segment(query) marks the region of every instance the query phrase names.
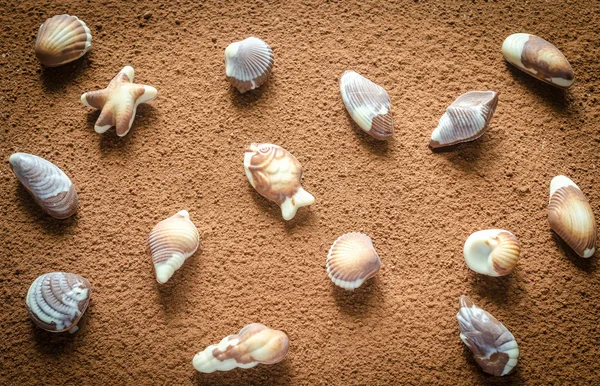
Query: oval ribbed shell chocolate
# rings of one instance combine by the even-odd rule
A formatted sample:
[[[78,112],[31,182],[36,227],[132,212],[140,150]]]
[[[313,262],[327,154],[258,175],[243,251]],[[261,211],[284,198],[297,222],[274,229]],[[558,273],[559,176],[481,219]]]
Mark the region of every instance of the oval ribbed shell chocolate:
[[[84,22],[76,17],[64,14],[55,16],[46,20],[40,27],[35,44],[35,54],[42,64],[49,67],[56,67],[75,60],[81,57],[91,48],[92,36],[90,30]]]
[[[478,273],[493,276],[503,276],[509,274],[513,270],[520,258],[520,244],[517,238],[510,232],[499,229],[491,229],[476,232],[470,235],[466,241],[464,247],[464,258],[469,268]]]
[[[379,270],[381,263],[378,255],[374,248],[371,239],[366,235],[361,233],[353,232],[342,235],[334,242],[329,251],[326,264],[327,271],[330,278],[335,284],[343,288],[350,290],[357,288],[365,281],[375,275]]]
[[[235,87],[242,93],[256,88],[262,85],[268,80],[274,61],[273,53],[271,47],[264,41],[255,37],[250,37],[244,40],[232,43],[225,49],[225,59],[226,75],[231,84]]]

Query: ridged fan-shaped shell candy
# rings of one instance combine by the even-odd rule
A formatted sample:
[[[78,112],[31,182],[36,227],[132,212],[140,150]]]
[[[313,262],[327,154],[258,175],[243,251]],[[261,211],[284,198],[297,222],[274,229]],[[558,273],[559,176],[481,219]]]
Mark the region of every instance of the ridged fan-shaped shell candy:
[[[57,67],[75,60],[81,57],[91,48],[92,36],[90,31],[86,24],[81,20],[74,16],[64,14],[55,16],[46,20],[40,27],[35,45],[35,54],[42,64],[48,67]]]
[[[478,273],[493,276],[503,276],[509,274],[513,270],[520,258],[520,244],[517,238],[510,232],[499,229],[490,229],[476,232],[470,235],[466,241],[464,247],[464,255],[465,261],[469,268]]]
[[[237,88],[241,94],[259,87],[267,81],[273,66],[274,61],[273,52],[270,46],[262,40],[255,37],[250,37],[244,40],[231,43],[225,50],[225,60],[226,74],[227,78],[233,86]]]
[[[326,267],[328,275],[335,285],[348,290],[352,290],[359,287],[368,279],[374,276],[380,268],[381,262],[379,257],[373,246],[372,241],[368,236],[362,233],[353,232],[342,235],[334,242],[329,251],[327,258]]]

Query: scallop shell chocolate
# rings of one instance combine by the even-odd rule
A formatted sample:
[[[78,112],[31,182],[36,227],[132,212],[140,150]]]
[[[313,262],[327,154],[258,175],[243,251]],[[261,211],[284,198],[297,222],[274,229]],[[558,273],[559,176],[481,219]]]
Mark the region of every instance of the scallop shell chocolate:
[[[87,53],[91,47],[92,37],[90,30],[83,21],[74,16],[64,14],[55,16],[46,20],[40,27],[35,44],[35,55],[44,66],[51,67],[56,67],[78,59]]]
[[[197,229],[190,219],[189,214],[185,209],[160,222],[154,227],[150,233],[148,241],[149,250],[152,257],[155,269],[157,281],[162,284],[166,283],[183,264],[185,260],[194,254],[198,248],[200,243],[200,238]]]
[[[548,209],[548,217],[551,228],[580,256],[586,258],[591,257],[595,252],[597,241],[597,232],[596,223],[593,211],[585,196],[576,184],[566,176],[559,175],[552,179],[550,187],[550,199]]]
[[[464,255],[465,261],[469,268],[478,273],[491,276],[503,276],[509,274],[513,270],[520,258],[520,244],[517,238],[510,232],[499,229],[489,229],[476,232],[469,236],[464,245]]]
[[[385,89],[359,74],[353,71],[345,71],[340,79],[340,88],[342,99],[347,110],[354,121],[361,129],[373,137],[380,140],[386,140],[392,137],[393,133],[393,123],[391,103],[390,98]]]
[[[352,290],[359,287],[368,279],[374,276],[380,268],[381,262],[379,256],[375,250],[372,241],[367,235],[361,233],[354,232],[341,235],[332,245],[327,256],[326,267],[328,275],[335,285],[348,290]]]
[[[568,88],[573,84],[575,77],[572,67],[560,50],[547,41],[534,35],[523,33],[516,33],[507,37],[504,41],[502,47],[502,52],[506,60],[512,65],[534,77],[554,86],[562,88]]]
[[[267,81],[270,75],[274,61],[273,52],[270,46],[262,40],[255,37],[250,37],[244,40],[231,43],[225,50],[225,66],[227,79],[241,94],[259,87]]]
[[[485,133],[489,127],[489,123],[495,111],[498,101],[498,93],[491,91],[470,91],[460,96],[449,106],[439,122],[437,128],[433,131],[429,145],[433,149],[452,145],[477,139]]]
[[[42,275],[35,280],[30,287],[27,294],[26,303],[31,318],[38,327],[47,331],[54,332],[68,331],[72,333],[78,330],[77,324],[89,305],[91,294],[91,285],[88,280],[79,275],[65,272],[53,272]]]
[[[75,214],[78,206],[78,196],[74,186],[71,181],[62,170],[52,163],[40,157],[25,153],[15,153],[10,156],[9,161],[12,170],[19,180],[42,209],[51,216],[58,219],[65,219]]]
[[[473,354],[476,362],[485,372],[497,376],[503,376],[512,372],[518,361],[519,355],[519,350],[518,345],[514,337],[507,328],[489,313],[476,306],[465,296],[461,296],[459,300],[460,308],[457,317],[460,329],[460,338],[470,350]]]

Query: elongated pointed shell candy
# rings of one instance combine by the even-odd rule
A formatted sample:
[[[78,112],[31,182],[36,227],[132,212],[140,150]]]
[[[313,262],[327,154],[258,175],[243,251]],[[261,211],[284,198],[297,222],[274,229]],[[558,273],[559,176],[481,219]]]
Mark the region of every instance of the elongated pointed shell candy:
[[[353,71],[345,71],[340,80],[340,89],[343,101],[347,110],[355,122],[361,129],[375,138],[381,140],[386,140],[392,137],[393,133],[393,123],[391,103],[388,93],[380,86],[359,74]]]
[[[461,333],[460,338],[471,351],[478,365],[487,373],[497,376],[503,376],[509,374],[517,364],[519,356],[519,352],[518,345],[514,337],[506,327],[490,314],[476,306],[464,295],[459,298],[460,307],[457,317]]]
[[[573,70],[570,64],[563,54],[553,45],[547,41],[537,36],[524,33],[517,33],[509,36],[504,40],[502,47],[502,51],[505,58],[508,62],[523,71],[549,84],[562,88],[568,88],[573,84],[575,77]]]
[[[329,251],[326,264],[327,273],[334,284],[348,290],[352,290],[359,287],[368,279],[374,276],[379,270],[381,263],[380,259],[374,248],[371,239],[366,235],[361,233],[353,232],[342,235],[334,242]]]
[[[91,285],[88,280],[79,275],[65,272],[52,272],[40,276],[31,285],[27,294],[26,303],[31,318],[38,327],[51,332],[58,332],[67,331],[74,332],[78,329],[77,324],[89,305],[91,294]]]
[[[516,237],[511,233],[507,231],[499,229],[490,229],[476,232],[470,235],[466,241],[464,247],[464,255],[465,261],[469,268],[478,273],[493,276],[503,276],[509,274],[513,270],[520,258],[520,244]]]
[[[182,210],[174,215],[158,223],[149,234],[148,244],[155,268],[157,281],[162,284],[167,282],[178,269],[182,266],[186,259],[193,255],[199,247],[200,239],[197,229],[190,219],[189,214],[186,210]]]
[[[429,146],[434,149],[459,143],[475,140],[484,134],[487,130],[491,119],[495,111],[498,101],[498,93],[491,91],[471,91],[462,95],[453,102],[447,109],[445,113],[441,118],[436,129],[433,131]]]
[[[51,216],[58,219],[64,219],[70,217],[76,212],[78,204],[78,196],[74,186],[71,181],[62,170],[52,163],[40,157],[25,153],[15,153],[10,156],[9,161],[11,168],[16,176],[43,210]]]
[[[283,219],[290,220],[295,216],[298,208],[312,204],[315,200],[313,196],[301,187],[302,168],[298,160],[288,151],[277,145],[264,143],[260,144],[254,143],[246,149],[244,157],[244,167],[247,178],[256,191],[264,197],[277,203],[281,207]]]
[[[215,371],[228,371],[237,367],[246,369],[253,367],[260,363],[265,364],[274,364],[283,360],[287,354],[289,347],[289,340],[286,334],[281,331],[271,329],[259,323],[254,323],[246,326],[236,335],[231,335],[221,340],[220,344],[209,346],[203,351],[195,355],[192,362],[195,369],[200,372],[207,373],[211,373]]]
[[[591,206],[582,192],[574,182],[565,176],[559,175],[552,179],[550,187],[550,199],[548,209],[548,217],[551,228],[580,256],[586,258],[590,257],[594,254],[597,242],[597,231],[595,218]]]
[[[225,60],[226,74],[227,78],[233,86],[237,88],[241,94],[259,87],[267,81],[273,66],[274,60],[273,53],[271,47],[262,40],[255,37],[250,37],[244,40],[232,43],[225,49]]]
[[[40,27],[35,44],[35,54],[42,64],[48,67],[57,67],[75,60],[81,57],[91,48],[92,36],[90,30],[84,22],[76,17],[64,14],[55,16],[46,20]]]

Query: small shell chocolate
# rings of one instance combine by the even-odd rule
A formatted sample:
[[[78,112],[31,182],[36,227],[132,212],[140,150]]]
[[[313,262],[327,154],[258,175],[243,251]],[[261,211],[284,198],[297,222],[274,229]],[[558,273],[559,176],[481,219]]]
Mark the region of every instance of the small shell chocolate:
[[[550,187],[550,199],[548,209],[548,217],[551,228],[580,256],[586,258],[591,257],[595,251],[597,240],[597,234],[596,223],[593,211],[585,196],[576,184],[566,176],[559,175],[552,179]]]
[[[74,186],[71,181],[62,170],[52,163],[40,157],[25,153],[14,153],[9,158],[9,162],[12,170],[19,180],[42,209],[51,216],[58,219],[65,219],[75,214],[78,204],[78,196]]]
[[[40,26],[35,45],[35,55],[44,66],[51,67],[56,67],[78,59],[91,49],[92,36],[90,30],[83,21],[74,16],[63,14],[48,19]]]
[[[374,276],[380,268],[381,262],[379,256],[373,247],[372,240],[366,235],[362,233],[352,232],[340,236],[332,245],[327,256],[326,267],[328,275],[335,285],[348,290],[352,290],[359,287],[368,279]]]
[[[77,324],[89,305],[91,294],[91,285],[88,280],[79,275],[65,272],[53,272],[39,276],[32,284],[27,292],[26,303],[30,317],[37,326],[47,331],[54,332],[68,331],[74,333],[78,329]]]
[[[231,335],[221,340],[219,344],[209,346],[203,351],[195,355],[192,361],[194,368],[198,371],[204,373],[211,373],[215,371],[228,371],[238,367],[246,369],[253,367],[260,363],[265,364],[274,364],[283,360],[287,354],[289,347],[289,340],[286,334],[282,331],[271,329],[259,323],[253,323],[243,327],[237,335]]]
[[[517,364],[519,356],[519,352],[518,345],[514,337],[507,328],[489,313],[476,306],[464,295],[459,298],[460,307],[457,317],[461,333],[460,338],[471,351],[477,364],[487,373],[497,376],[503,376],[509,374]]]
[[[186,259],[193,255],[199,247],[200,239],[197,229],[190,219],[189,214],[186,210],[182,210],[174,215],[158,223],[152,230],[149,235],[148,244],[155,268],[157,281],[162,284],[166,283],[178,269],[182,266]]]
[[[265,143],[253,143],[245,150],[244,167],[247,178],[256,191],[264,197],[277,203],[281,207],[282,217],[286,220],[292,219],[299,208],[314,203],[315,198],[301,187],[302,168],[298,160],[287,150],[277,145]]]
[[[447,109],[441,118],[436,129],[432,133],[429,145],[432,149],[448,146],[477,139],[485,133],[489,127],[489,123],[495,111],[498,101],[498,93],[493,91],[470,91],[458,97]]]
[[[568,88],[573,84],[575,77],[573,70],[570,64],[563,54],[553,45],[547,41],[534,35],[523,33],[516,33],[507,37],[504,41],[502,47],[502,53],[507,61],[519,69],[549,84],[562,88]]]
[[[470,235],[464,245],[464,255],[465,261],[469,268],[478,273],[491,276],[503,276],[509,274],[513,270],[520,258],[520,244],[517,238],[510,232],[499,229],[489,229],[476,232]]]
[[[250,37],[244,40],[231,43],[225,50],[225,66],[227,78],[232,85],[237,88],[241,94],[259,87],[268,80],[274,61],[273,52],[270,46],[262,40],[255,37]]]
[[[390,98],[385,89],[359,74],[353,71],[345,71],[340,79],[340,88],[342,99],[347,110],[358,126],[364,131],[373,137],[380,140],[386,140],[392,137],[393,133],[393,122],[391,104]]]

